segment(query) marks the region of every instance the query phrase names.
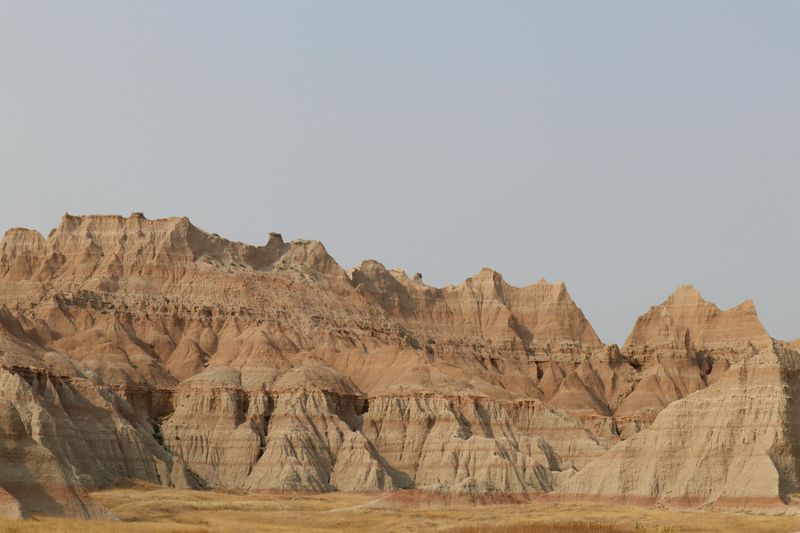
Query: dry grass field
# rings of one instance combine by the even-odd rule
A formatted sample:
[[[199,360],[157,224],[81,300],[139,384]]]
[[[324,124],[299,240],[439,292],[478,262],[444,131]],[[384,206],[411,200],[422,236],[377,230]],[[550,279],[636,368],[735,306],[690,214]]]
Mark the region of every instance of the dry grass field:
[[[251,494],[226,491],[189,491],[139,486],[95,493],[94,497],[112,510],[122,521],[117,523],[81,521],[41,517],[23,522],[0,522],[0,530],[12,532],[150,532],[241,532],[253,531],[310,532],[350,531],[354,532],[445,531],[456,533],[496,532],[501,533],[605,533],[628,532],[634,533],[719,532],[800,532],[800,517],[776,516],[758,516],[712,512],[694,512],[583,504],[567,505],[534,502],[518,504],[427,506],[397,505],[390,496],[339,493],[319,494]]]

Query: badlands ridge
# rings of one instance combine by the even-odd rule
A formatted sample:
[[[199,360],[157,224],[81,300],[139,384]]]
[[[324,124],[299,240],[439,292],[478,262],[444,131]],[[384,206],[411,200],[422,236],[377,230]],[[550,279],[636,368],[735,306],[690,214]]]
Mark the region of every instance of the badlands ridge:
[[[150,220],[137,212],[130,216],[66,216],[46,239],[36,231],[11,228],[0,243],[0,515],[22,517],[37,513],[83,517],[114,517],[88,493],[129,479],[182,488],[230,488],[250,490],[378,491],[416,489],[449,497],[496,498],[506,495],[735,509],[786,511],[800,485],[800,344],[774,340],[763,328],[750,301],[723,312],[686,285],[639,317],[624,346],[604,345],[562,283],[539,282],[521,289],[507,284],[500,274],[486,268],[460,285],[436,288],[370,260],[347,272],[341,268],[318,241],[285,242],[275,233],[264,246],[243,245],[197,229],[185,218]]]

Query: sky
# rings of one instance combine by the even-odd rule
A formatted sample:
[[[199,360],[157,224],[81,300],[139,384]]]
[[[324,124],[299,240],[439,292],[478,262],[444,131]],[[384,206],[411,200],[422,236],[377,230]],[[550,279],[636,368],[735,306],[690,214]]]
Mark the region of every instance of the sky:
[[[467,1],[177,1],[157,2],[0,0],[0,232],[19,225],[47,233],[64,214],[144,212],[147,217],[188,216],[199,228],[251,244],[264,244],[270,231],[281,232],[285,239],[318,238],[345,269],[371,258],[422,276],[432,286],[460,283],[488,265],[515,285],[561,279],[604,341],[623,343],[638,316],[665,299],[680,284],[691,283],[723,309],[753,298],[763,323],[775,338],[800,338],[800,1]]]

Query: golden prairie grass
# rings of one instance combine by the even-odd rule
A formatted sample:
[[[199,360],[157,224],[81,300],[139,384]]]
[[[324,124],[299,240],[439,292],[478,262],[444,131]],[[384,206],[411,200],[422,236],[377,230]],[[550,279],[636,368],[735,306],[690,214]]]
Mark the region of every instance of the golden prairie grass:
[[[606,525],[582,521],[573,521],[564,523],[540,523],[520,524],[508,526],[500,526],[485,528],[464,528],[451,530],[450,533],[480,533],[484,531],[489,531],[492,533],[617,533],[630,531],[633,532],[636,530],[625,529],[610,525]]]
[[[536,502],[518,504],[430,506],[420,507],[393,504],[391,495],[339,493],[315,494],[258,494],[229,491],[192,491],[140,486],[94,493],[93,497],[113,511],[122,521],[113,523],[39,517],[24,522],[0,521],[0,531],[61,533],[66,532],[219,532],[275,531],[280,532],[364,532],[445,531],[453,533],[657,533],[739,531],[756,533],[791,532],[800,530],[800,518],[785,516],[759,516],[702,511],[683,511],[594,504],[559,504]]]

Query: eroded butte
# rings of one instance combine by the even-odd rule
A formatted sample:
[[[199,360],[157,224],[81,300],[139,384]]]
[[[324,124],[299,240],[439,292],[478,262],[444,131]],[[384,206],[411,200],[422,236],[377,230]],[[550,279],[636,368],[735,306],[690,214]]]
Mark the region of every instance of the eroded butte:
[[[0,244],[0,515],[21,517],[36,513],[104,518],[111,514],[88,493],[130,479],[172,487],[349,491],[417,489],[444,497],[525,495],[743,509],[788,509],[792,493],[800,492],[800,344],[776,341],[763,329],[751,301],[723,311],[686,285],[638,318],[625,346],[604,345],[562,282],[515,287],[487,268],[460,284],[437,289],[370,259],[346,272],[317,241],[286,241],[272,233],[264,246],[249,246],[204,232],[184,218],[152,220],[136,213],[130,216],[66,216],[47,238],[32,230],[9,229]]]

